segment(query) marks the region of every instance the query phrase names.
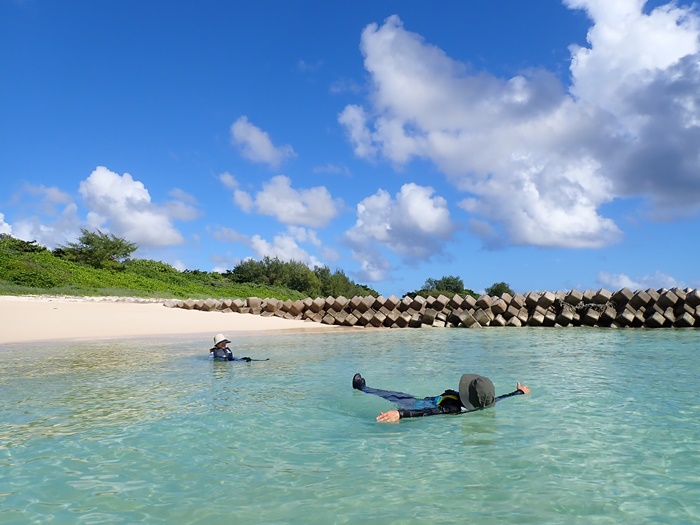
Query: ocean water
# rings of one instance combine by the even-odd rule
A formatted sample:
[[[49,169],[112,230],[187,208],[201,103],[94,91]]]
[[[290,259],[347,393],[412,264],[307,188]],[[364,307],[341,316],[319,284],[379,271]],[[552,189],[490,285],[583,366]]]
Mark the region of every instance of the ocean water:
[[[209,338],[12,345],[0,346],[0,524],[95,524],[99,523],[186,524],[404,524],[421,523],[538,524],[700,524],[700,330],[512,329],[491,328],[482,330],[433,329],[252,336],[234,340],[235,353],[271,361],[247,363],[224,363],[208,361]],[[406,391],[419,396],[437,395],[447,388],[456,388],[461,373],[476,372],[492,378],[498,394],[514,391],[517,380],[529,385],[533,393],[504,400],[491,409],[471,414],[402,420],[396,424],[377,424],[376,414],[392,407],[387,401],[351,389],[351,377],[359,370],[374,387]]]

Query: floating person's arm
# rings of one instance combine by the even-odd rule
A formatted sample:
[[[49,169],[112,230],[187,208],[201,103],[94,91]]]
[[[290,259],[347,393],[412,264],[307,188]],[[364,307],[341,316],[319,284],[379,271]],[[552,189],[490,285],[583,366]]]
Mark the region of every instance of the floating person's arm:
[[[518,381],[516,388],[516,390],[510,393],[495,397],[495,401],[497,402],[506,398],[518,395],[530,394],[530,388],[526,385],[522,385]]]
[[[395,422],[403,418],[410,418],[430,416],[434,415],[459,413],[460,409],[457,407],[447,405],[449,406],[440,406],[417,409],[406,409],[392,410],[381,413],[376,419],[377,422]]]

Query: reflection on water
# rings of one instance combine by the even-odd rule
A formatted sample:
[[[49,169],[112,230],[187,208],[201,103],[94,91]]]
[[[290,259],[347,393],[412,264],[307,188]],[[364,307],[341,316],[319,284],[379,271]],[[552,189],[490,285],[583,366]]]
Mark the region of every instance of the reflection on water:
[[[252,363],[210,362],[206,357],[207,343],[194,339],[60,344],[51,346],[5,345],[0,352],[0,523],[337,523],[459,523],[478,519],[480,523],[688,523],[700,521],[699,405],[694,392],[700,366],[696,331],[490,329],[479,331],[429,329],[331,334],[298,334],[242,338],[234,343],[247,355],[272,360]],[[371,385],[427,397],[456,386],[462,372],[479,372],[492,378],[499,394],[510,392],[518,379],[532,386],[532,395],[506,399],[490,410],[462,416],[435,416],[386,425],[375,424],[374,416],[392,406],[387,401],[352,390],[350,380],[359,370]]]

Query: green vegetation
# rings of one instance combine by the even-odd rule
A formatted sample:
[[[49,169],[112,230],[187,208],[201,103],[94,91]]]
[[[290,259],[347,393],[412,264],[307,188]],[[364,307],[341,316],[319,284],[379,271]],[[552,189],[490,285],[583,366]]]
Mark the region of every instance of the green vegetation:
[[[0,294],[42,294],[102,296],[129,296],[163,298],[237,298],[254,297],[298,300],[308,297],[331,297],[378,296],[377,292],[369,287],[355,283],[341,270],[331,271],[327,266],[310,268],[302,262],[294,261],[285,262],[275,258],[266,257],[259,261],[248,259],[223,273],[194,270],[180,271],[163,262],[129,258],[138,246],[100,231],[92,232],[83,229],[77,242],[61,246],[52,252],[33,241],[25,241],[0,233]],[[439,279],[428,278],[421,289],[405,294],[409,296],[470,295],[477,298],[478,294],[464,287],[463,279],[455,276],[444,276]],[[501,281],[486,289],[486,294],[498,296],[505,292],[514,293],[507,283]]]
[[[485,293],[491,296],[496,296],[500,297],[502,294],[507,293],[512,296],[515,294],[515,293],[507,283],[503,282],[498,282],[489,287],[485,289]]]
[[[288,288],[302,292],[307,297],[334,297],[343,296],[347,297],[371,295],[376,297],[379,293],[368,287],[356,284],[346,276],[342,270],[337,270],[332,273],[328,267],[316,267],[312,270],[302,262],[294,261],[284,262],[276,258],[265,257],[260,261],[250,259],[240,263],[231,271],[227,271],[223,276],[236,283],[254,282],[271,286],[278,286]]]
[[[76,243],[69,243],[54,250],[54,255],[67,260],[99,269],[121,269],[130,256],[138,247],[135,243],[131,243],[112,234],[106,234],[98,230],[91,232],[85,229],[81,229],[81,235]]]
[[[471,290],[465,288],[462,278],[454,276],[444,276],[439,279],[428,278],[421,289],[405,294],[412,297],[419,295],[424,297],[442,295],[450,297],[456,294],[464,297],[468,294],[478,299],[478,294]]]
[[[285,263],[278,260],[266,258],[262,261],[245,261],[226,273],[186,270],[181,272],[164,262],[127,258],[136,249],[135,245],[101,232],[91,233],[84,230],[78,243],[71,243],[52,252],[32,241],[23,241],[0,233],[0,294],[110,295],[167,298],[243,298],[252,296],[294,300],[308,297],[344,295],[350,297],[357,295],[378,295],[374,290],[354,283],[340,271],[332,273],[325,267],[312,270],[298,262]]]

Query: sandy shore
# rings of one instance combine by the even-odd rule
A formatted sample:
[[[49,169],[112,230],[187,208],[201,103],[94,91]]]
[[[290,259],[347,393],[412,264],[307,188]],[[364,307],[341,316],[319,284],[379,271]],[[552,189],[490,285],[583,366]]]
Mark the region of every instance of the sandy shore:
[[[69,339],[94,339],[127,338],[142,336],[169,336],[187,334],[201,334],[209,339],[216,333],[223,333],[229,336],[246,332],[285,331],[331,331],[339,328],[317,323],[246,314],[196,311],[165,307],[161,302],[141,302],[137,299],[127,298],[96,298],[29,296],[0,296],[0,344]]]

